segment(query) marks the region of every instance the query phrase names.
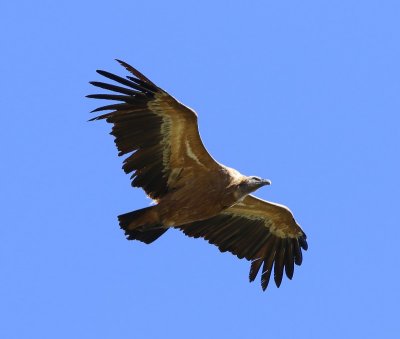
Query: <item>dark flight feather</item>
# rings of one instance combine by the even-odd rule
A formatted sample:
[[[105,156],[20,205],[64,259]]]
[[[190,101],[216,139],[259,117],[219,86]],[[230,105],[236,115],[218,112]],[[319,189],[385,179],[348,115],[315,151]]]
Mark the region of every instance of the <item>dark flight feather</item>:
[[[286,274],[291,280],[294,270],[293,265],[295,257],[301,256],[301,251],[300,247],[295,247],[298,242],[296,238],[282,238],[272,233],[260,219],[249,219],[245,216],[241,216],[230,214],[228,210],[212,218],[175,227],[181,230],[187,235],[195,238],[202,237],[218,247],[221,252],[229,251],[240,258],[245,258],[252,261],[248,280],[253,281],[256,277],[263,264],[262,277],[262,287],[265,291],[269,282],[272,270],[274,270],[274,279],[277,287],[281,285],[284,268],[286,264]],[[295,254],[291,249],[295,248]]]

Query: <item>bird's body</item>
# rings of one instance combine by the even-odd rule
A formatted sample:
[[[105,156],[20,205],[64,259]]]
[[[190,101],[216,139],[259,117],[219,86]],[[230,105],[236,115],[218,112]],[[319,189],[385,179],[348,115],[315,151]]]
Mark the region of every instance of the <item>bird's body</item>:
[[[245,257],[252,262],[250,281],[254,279],[263,263],[262,288],[266,289],[273,267],[275,282],[279,288],[284,269],[290,280],[293,274],[293,264],[301,264],[302,259],[301,248],[307,249],[306,236],[294,220],[291,212],[285,207],[258,199],[248,194],[271,182],[252,176],[246,176],[215,161],[206,150],[199,136],[196,113],[179,102],[148,79],[134,68],[120,61],[123,66],[134,75],[126,79],[104,71],[97,73],[128,87],[122,87],[100,82],[92,82],[93,85],[121,94],[95,94],[87,97],[120,101],[119,103],[98,108],[94,112],[106,110],[112,111],[92,120],[104,119],[113,124],[112,134],[116,137],[115,141],[120,155],[131,154],[125,159],[123,168],[127,174],[133,172],[131,185],[141,187],[157,204],[153,206],[124,214],[119,216],[120,225],[129,239],[133,239],[148,243],[153,242],[169,228],[174,227],[193,237],[203,237],[219,247],[221,251],[229,251],[241,258]]]
[[[207,219],[216,215],[225,209],[236,203],[238,199],[236,195],[237,189],[236,179],[230,172],[221,167],[218,171],[209,171],[201,173],[197,176],[194,174],[181,183],[177,181],[176,189],[167,194],[156,206],[162,219],[163,225],[169,226],[180,225],[190,222]],[[196,187],[196,193],[193,192],[193,187]],[[177,210],[176,206],[181,206]],[[203,201],[207,201],[206,205]]]
[[[235,170],[221,165],[219,169],[213,170],[205,169],[204,172],[195,172],[180,179],[179,176],[175,179],[175,184],[169,192],[139,220],[135,220],[135,224],[128,225],[127,229],[134,229],[141,226],[150,225],[157,222],[165,227],[177,226],[210,218],[218,214],[243,199],[246,194],[240,186],[247,178]],[[196,187],[196,192],[193,191],[193,187]]]

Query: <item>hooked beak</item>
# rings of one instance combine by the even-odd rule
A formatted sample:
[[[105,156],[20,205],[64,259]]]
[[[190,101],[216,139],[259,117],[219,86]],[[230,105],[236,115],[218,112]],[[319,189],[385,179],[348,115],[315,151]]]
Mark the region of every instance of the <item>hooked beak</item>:
[[[262,186],[271,185],[271,181],[267,179],[263,179],[262,182]]]

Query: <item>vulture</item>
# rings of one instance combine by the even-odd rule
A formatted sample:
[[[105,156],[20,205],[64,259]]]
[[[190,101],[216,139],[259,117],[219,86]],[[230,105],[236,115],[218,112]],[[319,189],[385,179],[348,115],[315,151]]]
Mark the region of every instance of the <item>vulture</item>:
[[[219,163],[208,153],[201,140],[198,129],[198,121],[196,112],[178,101],[134,68],[123,61],[117,60],[130,74],[124,78],[103,70],[96,70],[99,74],[114,83],[93,81],[89,83],[107,91],[108,93],[88,95],[88,98],[109,100],[109,104],[95,109],[91,112],[103,112],[92,120],[105,120],[112,125],[112,133],[120,156],[127,155],[122,164],[126,174],[131,174],[131,183],[133,187],[141,187],[155,203],[154,205],[118,216],[119,223],[128,240],[137,240],[150,245],[170,228],[176,228],[188,236],[196,238],[200,237],[217,246],[221,252],[228,251],[240,258],[245,258],[251,262],[249,277],[250,282],[254,281],[261,268],[261,284],[263,291],[267,288],[272,272],[276,287],[280,286],[284,273],[291,280],[294,272],[294,264],[302,265],[302,251],[308,248],[306,235],[296,222],[291,212],[287,207],[260,199],[250,194],[271,182],[256,176],[246,176],[233,169]]]

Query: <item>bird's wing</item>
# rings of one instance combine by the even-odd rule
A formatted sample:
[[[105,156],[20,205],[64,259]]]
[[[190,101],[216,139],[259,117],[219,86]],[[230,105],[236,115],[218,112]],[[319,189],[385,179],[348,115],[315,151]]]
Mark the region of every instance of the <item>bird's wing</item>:
[[[194,172],[207,171],[219,165],[209,154],[203,145],[198,131],[197,116],[195,112],[179,102],[131,66],[121,61],[117,60],[123,66],[133,75],[123,78],[108,72],[99,70],[96,72],[109,79],[115,81],[118,85],[101,82],[91,82],[92,85],[114,92],[113,94],[100,94],[88,95],[89,98],[112,100],[118,103],[97,108],[93,112],[112,110],[110,112],[91,119],[96,120],[104,119],[113,125],[111,134],[115,137],[115,142],[120,155],[130,154],[124,161],[123,169],[127,173],[132,173],[132,186],[142,187],[151,198],[157,200],[167,193],[181,179],[194,171],[184,169],[197,168]]]
[[[302,249],[306,251],[308,247],[305,234],[295,221],[291,212],[285,207],[262,200],[250,195],[241,202],[225,210],[215,217],[205,220],[178,226],[186,235],[197,238],[202,237],[218,247],[221,252],[229,251],[240,258],[245,258],[252,261],[249,278],[252,282],[255,278],[263,264],[261,283],[263,290],[267,289],[272,270],[274,271],[274,279],[278,288],[281,283],[284,269],[288,278],[292,279],[294,268],[294,264],[301,265],[302,261]]]

